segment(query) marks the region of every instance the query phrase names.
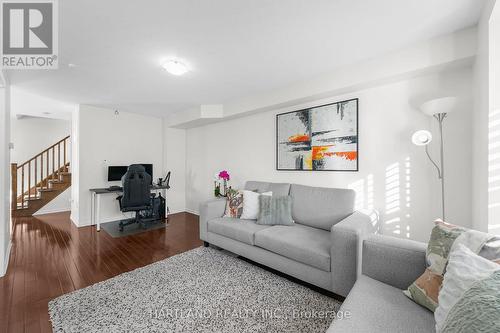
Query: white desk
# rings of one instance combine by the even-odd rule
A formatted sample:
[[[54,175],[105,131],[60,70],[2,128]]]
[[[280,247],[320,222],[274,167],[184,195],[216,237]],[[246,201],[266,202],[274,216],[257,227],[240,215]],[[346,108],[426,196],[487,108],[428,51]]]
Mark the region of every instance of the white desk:
[[[101,195],[122,193],[124,191],[121,189],[112,190],[108,188],[96,188],[94,189],[90,189],[91,195],[91,225],[97,225],[97,231],[100,231],[100,197]],[[151,185],[151,191],[154,192],[161,191],[162,195],[165,199],[166,202],[165,207],[165,216],[168,221],[168,216],[167,191],[167,186],[163,186]]]

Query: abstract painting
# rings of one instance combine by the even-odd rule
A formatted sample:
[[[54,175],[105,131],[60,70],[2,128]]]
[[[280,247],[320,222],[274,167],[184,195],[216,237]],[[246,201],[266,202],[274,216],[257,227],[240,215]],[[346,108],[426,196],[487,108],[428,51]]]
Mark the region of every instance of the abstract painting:
[[[276,115],[277,137],[277,170],[339,171],[358,171],[358,98],[344,101]]]

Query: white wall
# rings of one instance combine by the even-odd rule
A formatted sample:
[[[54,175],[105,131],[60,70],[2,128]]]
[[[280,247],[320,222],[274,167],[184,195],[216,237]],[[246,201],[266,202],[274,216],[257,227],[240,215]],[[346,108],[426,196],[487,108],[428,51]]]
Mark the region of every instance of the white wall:
[[[67,136],[71,134],[71,121],[45,118],[30,118],[32,117],[18,119],[14,117],[11,120],[11,140],[14,144],[14,149],[11,150],[11,159],[12,163],[22,163],[30,159],[35,155]]]
[[[197,211],[200,202],[212,198],[214,173],[222,169],[230,170],[234,187],[240,187],[248,180],[258,180],[278,182],[287,182],[326,187],[350,187],[359,191],[357,206],[365,207],[373,206],[380,211],[384,223],[383,232],[419,240],[427,240],[434,218],[440,216],[439,197],[439,183],[435,172],[422,149],[411,144],[411,134],[417,129],[434,127],[432,119],[422,114],[416,107],[424,100],[447,95],[458,95],[464,105],[448,118],[445,125],[446,137],[447,180],[448,192],[447,202],[449,221],[466,226],[471,226],[471,145],[469,135],[460,135],[471,131],[471,85],[472,73],[470,67],[444,73],[428,75],[325,99],[289,108],[262,113],[187,130],[186,145],[186,208],[191,211]],[[341,172],[288,172],[275,170],[275,114],[350,98],[359,98],[359,108],[360,171],[355,173]],[[398,183],[397,178],[399,182],[396,193],[388,193],[387,189]],[[391,204],[397,205],[397,211],[393,212],[389,209]],[[410,189],[406,193],[407,183]]]
[[[11,228],[10,223],[10,160],[9,151],[10,129],[10,87],[8,82],[5,87],[0,89],[0,173],[0,277],[4,275],[7,269],[11,244],[10,239],[10,232]]]
[[[72,175],[71,196],[71,200],[70,204],[71,210],[70,219],[77,225],[79,225],[80,209],[79,210],[80,190],[80,158],[79,160],[80,152],[80,107],[75,107],[72,113],[71,136],[71,142],[72,146],[71,155],[71,171]]]
[[[185,188],[186,184],[186,130],[180,129],[168,128],[165,123],[164,130],[164,163],[166,171],[171,170],[171,177],[170,184],[171,188],[168,193],[168,205],[171,213],[176,213],[186,211],[186,192]]]
[[[71,114],[75,108],[76,104],[67,103],[23,90],[16,86],[11,86],[11,116],[20,115],[27,115],[57,119],[71,120]]]
[[[488,203],[489,212],[488,225],[488,232],[493,234],[500,235],[500,140],[500,5],[496,5],[493,10],[491,15],[489,24],[490,34],[490,58],[489,56],[490,69],[489,90],[490,94],[489,99],[490,103],[489,130],[489,147],[488,151],[489,155],[489,193],[490,195]]]
[[[350,65],[342,66],[336,69],[299,82],[292,82],[288,85],[256,94],[224,102],[222,116],[219,111],[212,114],[204,114],[199,107],[168,115],[169,125],[180,128],[190,128],[256,113],[289,107],[304,103],[312,103],[321,99],[348,93],[410,78],[437,70],[442,70],[473,63],[476,52],[476,46],[477,32],[475,27],[470,27],[456,32],[416,43],[383,55]]]
[[[112,165],[127,165],[135,163],[152,163],[154,167],[154,179],[164,175],[163,162],[163,127],[161,119],[127,112],[120,112],[117,116],[113,110],[81,105],[75,115],[77,119],[75,129],[77,141],[72,144],[79,147],[78,158],[79,164],[76,173],[78,177],[77,185],[78,189],[72,207],[78,207],[78,212],[72,210],[72,220],[79,226],[90,225],[90,188],[106,187],[110,185],[119,185],[119,182],[108,183],[107,178],[107,166]],[[101,221],[108,221],[122,218],[123,214],[119,210],[115,194],[101,196]]]
[[[68,188],[57,196],[51,201],[39,210],[32,215],[40,215],[54,213],[62,212],[66,212],[71,210],[71,188]]]
[[[488,231],[488,222],[490,219],[490,207],[489,203],[492,199],[489,190],[489,157],[490,153],[495,153],[495,150],[489,151],[489,129],[491,107],[490,102],[491,79],[490,74],[490,47],[492,35],[490,32],[490,17],[495,5],[495,0],[487,0],[484,7],[482,15],[478,24],[477,33],[477,53],[474,65],[474,111],[472,139],[473,145],[473,170],[472,174],[473,182],[473,226],[475,230]]]

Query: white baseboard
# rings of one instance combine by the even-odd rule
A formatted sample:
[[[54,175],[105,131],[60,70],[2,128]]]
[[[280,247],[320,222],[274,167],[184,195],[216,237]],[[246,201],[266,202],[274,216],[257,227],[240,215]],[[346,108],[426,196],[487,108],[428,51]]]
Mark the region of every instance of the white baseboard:
[[[62,208],[58,209],[46,210],[41,213],[37,212],[34,213],[33,216],[39,216],[49,214],[65,212],[70,212],[71,210],[67,208]]]
[[[0,267],[0,277],[6,276],[5,275],[7,271],[10,257],[11,248],[12,246],[12,242],[9,238],[9,241],[5,255],[2,265],[2,267]]]
[[[103,218],[100,219],[100,224],[125,219],[134,217],[133,216],[133,214],[130,214],[130,216],[119,215]],[[91,226],[91,220],[89,219],[78,224],[77,227],[82,227]]]
[[[133,217],[133,214],[129,215],[131,216],[118,215],[110,217],[105,218],[101,218],[101,224],[114,221]],[[186,212],[196,215],[199,215],[199,212],[197,211],[185,209],[186,210],[173,211],[169,213],[169,215]],[[92,225],[90,220],[87,220],[80,223],[77,226],[75,222],[72,222],[78,227],[84,227]]]
[[[199,215],[199,211],[195,210],[188,209],[184,209],[186,210],[184,211],[192,214],[200,216]]]
[[[70,220],[77,228],[78,226],[78,214],[74,214],[72,209],[70,216]]]

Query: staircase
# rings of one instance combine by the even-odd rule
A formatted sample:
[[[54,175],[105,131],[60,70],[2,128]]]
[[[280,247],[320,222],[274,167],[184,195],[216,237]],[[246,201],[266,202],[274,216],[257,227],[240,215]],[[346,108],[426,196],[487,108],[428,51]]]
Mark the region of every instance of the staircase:
[[[71,178],[69,158],[70,154],[70,137],[69,135],[27,161],[19,165],[15,163],[11,164],[12,193],[11,204],[12,217],[18,217],[31,216],[40,209],[46,205],[65,190],[71,186]]]

